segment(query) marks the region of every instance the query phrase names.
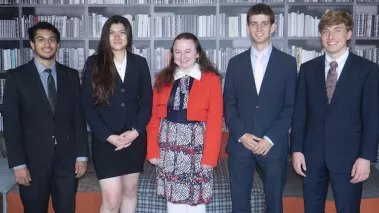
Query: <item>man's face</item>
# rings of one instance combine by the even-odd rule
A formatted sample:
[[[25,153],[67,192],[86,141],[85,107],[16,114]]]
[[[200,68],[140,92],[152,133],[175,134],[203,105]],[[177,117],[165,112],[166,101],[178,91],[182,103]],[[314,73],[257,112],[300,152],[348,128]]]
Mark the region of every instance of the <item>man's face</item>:
[[[268,45],[270,41],[271,33],[275,32],[276,26],[275,24],[271,24],[270,20],[270,16],[262,14],[257,14],[259,15],[253,15],[249,17],[249,21],[246,27],[247,32],[249,33],[252,39],[255,44],[266,44]]]
[[[329,56],[336,56],[337,58],[342,55],[346,50],[347,46],[347,42],[352,36],[352,31],[350,30],[348,31],[346,26],[342,22],[342,24],[335,25],[327,27],[321,32],[321,38],[322,44]]]
[[[30,42],[31,47],[34,51],[36,57],[39,58],[46,60],[50,60],[54,59],[58,48],[58,45],[56,36],[53,32],[49,30],[39,29],[39,31],[38,29],[34,38],[34,42]]]

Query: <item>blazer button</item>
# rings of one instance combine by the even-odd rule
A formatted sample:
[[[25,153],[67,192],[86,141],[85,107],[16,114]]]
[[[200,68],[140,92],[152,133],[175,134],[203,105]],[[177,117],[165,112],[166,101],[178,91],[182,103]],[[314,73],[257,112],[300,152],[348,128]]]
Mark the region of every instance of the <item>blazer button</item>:
[[[121,107],[125,107],[125,104],[123,103],[122,102]]]
[[[53,118],[53,121],[57,120],[56,119],[55,115]]]
[[[257,106],[254,108],[258,109],[261,107]]]
[[[125,89],[123,88],[119,90],[122,92],[125,92]]]

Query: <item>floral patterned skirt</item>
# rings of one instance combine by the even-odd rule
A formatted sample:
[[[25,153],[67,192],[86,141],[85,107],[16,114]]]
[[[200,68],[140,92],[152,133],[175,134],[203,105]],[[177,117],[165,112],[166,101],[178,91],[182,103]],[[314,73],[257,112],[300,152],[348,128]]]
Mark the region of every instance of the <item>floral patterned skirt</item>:
[[[160,164],[157,168],[157,194],[165,197],[170,203],[194,205],[205,204],[210,202],[212,196],[213,176],[213,168],[204,170],[201,167],[201,162],[203,154],[204,143],[204,135],[206,126],[206,122],[184,123],[175,123],[162,119],[160,125],[159,135],[158,139],[160,148]]]

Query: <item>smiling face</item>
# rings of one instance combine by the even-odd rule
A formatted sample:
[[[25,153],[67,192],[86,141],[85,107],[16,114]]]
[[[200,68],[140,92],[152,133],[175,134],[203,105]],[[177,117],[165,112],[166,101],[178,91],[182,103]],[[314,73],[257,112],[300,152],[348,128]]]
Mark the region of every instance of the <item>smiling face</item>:
[[[321,38],[322,44],[325,49],[327,53],[331,58],[336,59],[343,55],[345,52],[347,48],[347,42],[352,36],[352,32],[351,30],[347,30],[347,27],[342,22],[341,24],[325,27],[321,32]]]
[[[42,60],[54,60],[58,48],[58,44],[56,36],[53,32],[49,30],[40,29],[36,31],[36,34],[34,38],[34,42],[30,41],[31,48],[33,49],[36,58]]]
[[[253,41],[253,44],[258,46],[267,47],[270,43],[270,39],[271,33],[275,32],[276,26],[275,24],[271,24],[270,20],[270,16],[263,14],[255,14],[257,15],[252,15],[249,17],[249,21],[246,27],[247,32],[249,33]]]
[[[173,53],[174,61],[180,69],[184,69],[182,70],[188,69],[194,66],[196,62],[196,60],[199,56],[199,54],[196,49],[194,41],[193,41],[189,39],[179,39],[175,41],[173,48]]]
[[[112,24],[110,28],[109,35],[110,43],[110,47],[112,50],[113,51],[125,51],[126,47],[128,43],[127,37],[127,33],[125,27],[122,23],[118,23],[116,24]]]

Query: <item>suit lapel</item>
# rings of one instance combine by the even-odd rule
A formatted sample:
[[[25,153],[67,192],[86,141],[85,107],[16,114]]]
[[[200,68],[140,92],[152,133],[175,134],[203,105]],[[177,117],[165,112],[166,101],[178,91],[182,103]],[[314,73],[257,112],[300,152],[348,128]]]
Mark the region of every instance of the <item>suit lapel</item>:
[[[351,63],[353,59],[353,56],[351,52],[349,52],[349,54],[347,58],[344,66],[342,70],[341,74],[338,79],[334,93],[330,104],[332,105],[336,100],[337,99],[338,101],[338,97],[342,94],[343,90],[344,87],[350,83],[347,82],[354,82],[349,79],[353,64],[354,63]]]
[[[64,96],[63,94],[65,90],[64,88],[66,80],[65,77],[66,75],[64,70],[63,69],[62,65],[57,62],[56,63],[57,81],[57,95],[58,95],[55,112],[56,113],[59,108],[60,104],[58,104],[62,102],[62,100],[61,100]]]
[[[40,100],[41,103],[45,105],[45,107],[50,111],[48,112],[53,113],[46,93],[41,80],[40,76],[36,67],[34,63],[34,59],[28,63],[28,68],[29,72],[26,72],[29,76],[31,87],[32,90],[35,90],[35,95],[37,100]]]

